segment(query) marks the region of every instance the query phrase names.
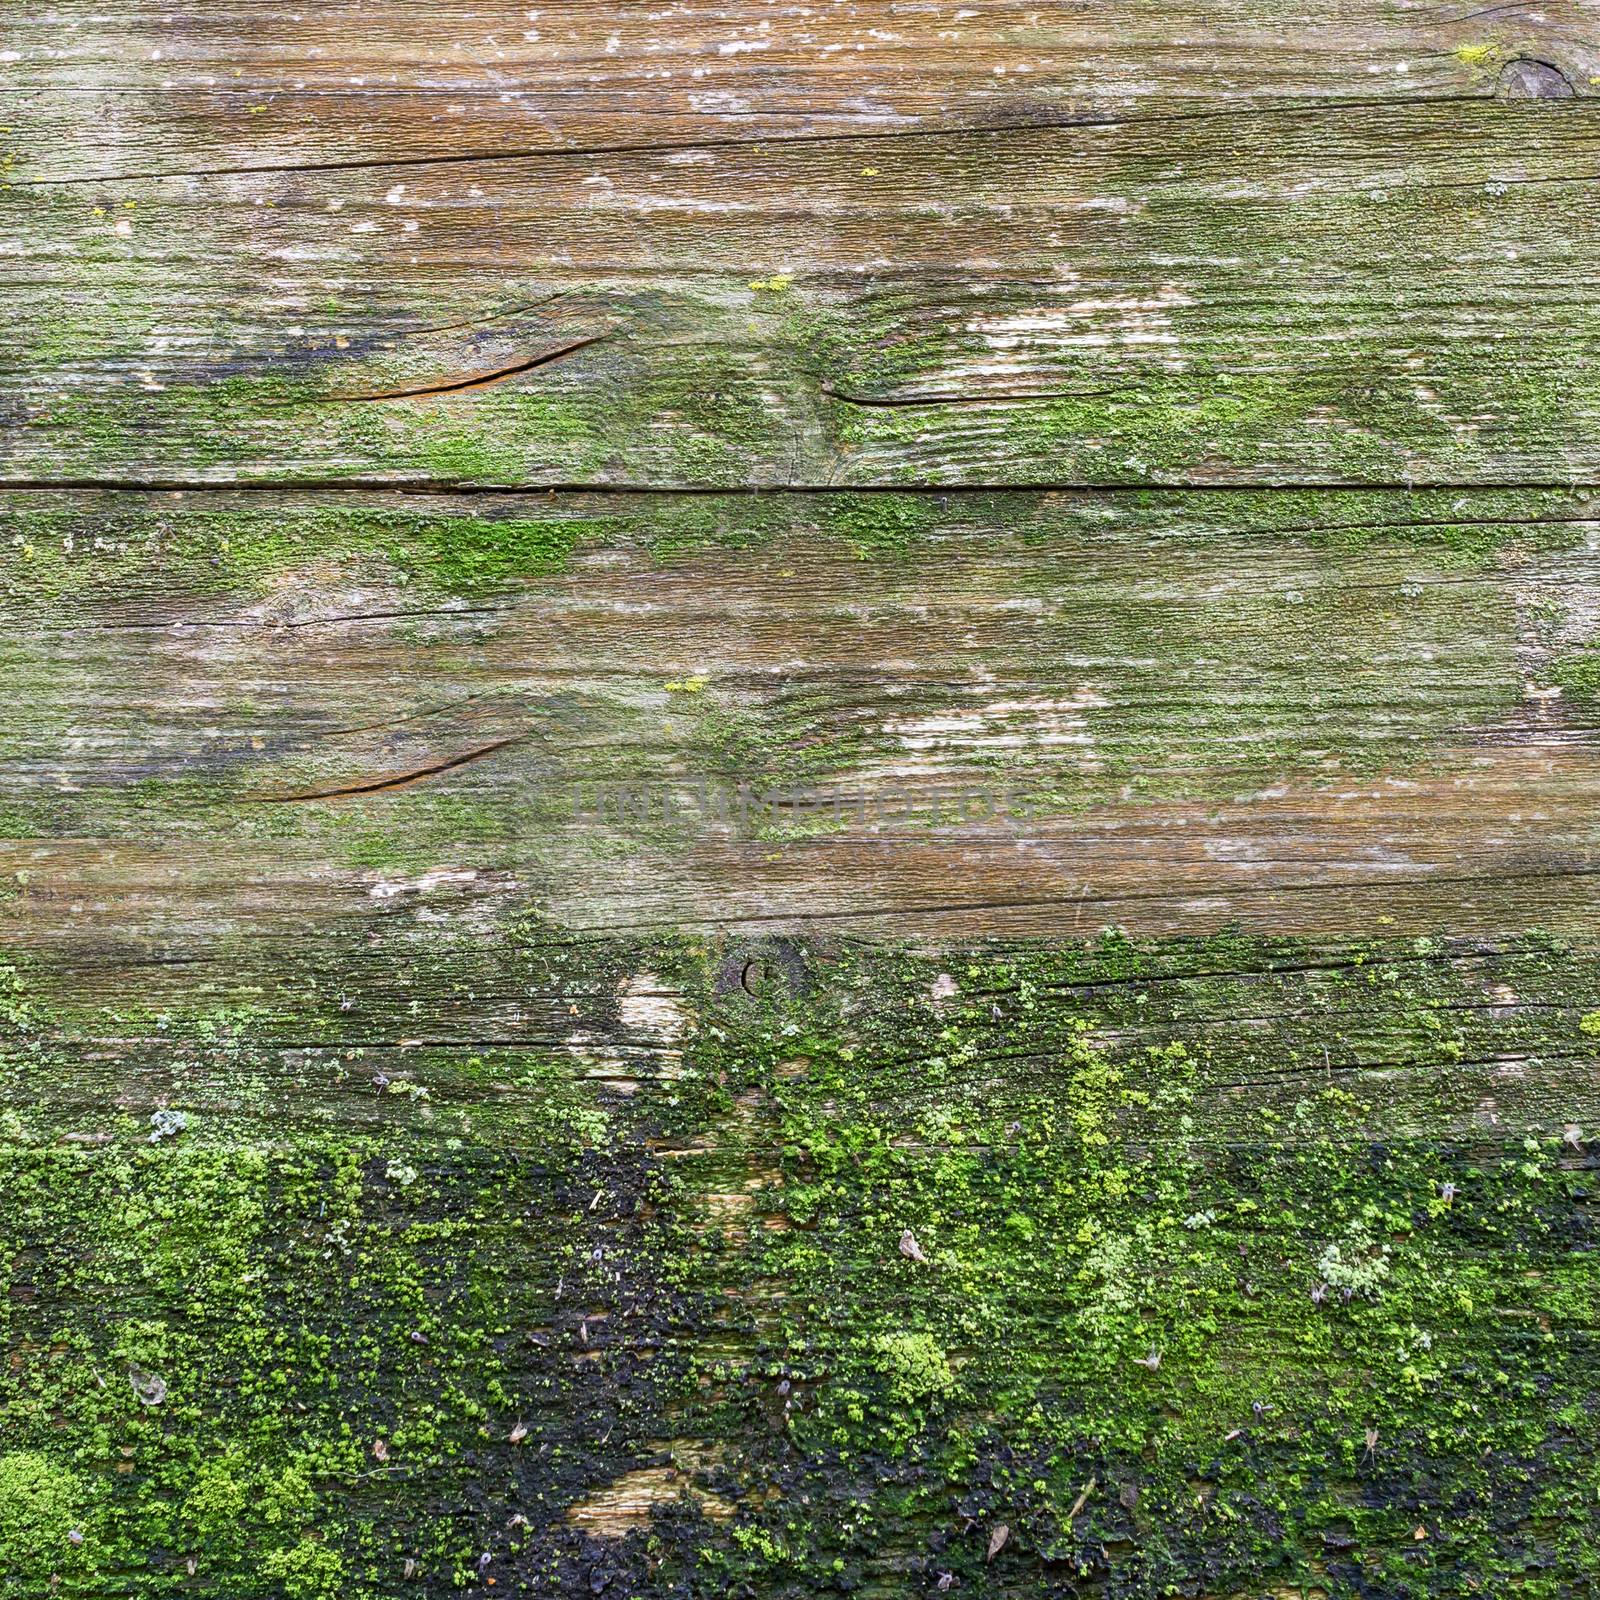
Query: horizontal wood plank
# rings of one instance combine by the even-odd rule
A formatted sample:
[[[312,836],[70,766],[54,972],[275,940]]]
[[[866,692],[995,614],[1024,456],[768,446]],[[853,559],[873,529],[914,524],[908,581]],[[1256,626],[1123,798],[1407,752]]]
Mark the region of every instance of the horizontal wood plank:
[[[10,197],[12,304],[0,343],[7,383],[3,469],[10,482],[304,482],[678,485],[1583,482],[1599,479],[1594,208],[1586,204],[1600,125],[1587,105],[1490,105],[1284,114],[1139,126],[474,164],[18,190]]]
[[[531,8],[519,3],[248,4],[233,0],[187,9],[71,0],[9,20],[0,84],[18,176],[82,179],[142,173],[374,162],[584,149],[1144,118],[1344,100],[1378,104],[1405,100],[1538,93],[1592,94],[1600,51],[1582,3],[1420,8],[1389,0],[1340,0],[1311,17],[1292,6],[1144,5],[1040,8],[1023,0],[906,4],[604,6],[573,0]]]
[[[185,941],[222,917],[265,934],[362,909],[470,916],[524,902],[573,926],[900,926],[928,936],[1124,926],[1139,932],[1205,933],[1230,923],[1323,934],[1371,913],[1411,931],[1487,932],[1508,915],[1573,928],[1593,914],[1600,750],[1589,679],[1600,577],[1597,505],[1582,495],[1150,493],[1146,495],[545,496],[37,495],[8,501],[11,671],[29,689],[8,715],[12,869],[28,873],[18,938],[55,943],[100,923],[124,940]]]

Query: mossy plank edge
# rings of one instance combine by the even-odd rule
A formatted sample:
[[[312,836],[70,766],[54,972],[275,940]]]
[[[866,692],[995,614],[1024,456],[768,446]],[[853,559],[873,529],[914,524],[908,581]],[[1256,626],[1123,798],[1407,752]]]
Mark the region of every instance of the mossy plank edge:
[[[1537,936],[1318,943],[1249,939],[993,943],[918,953],[839,940],[595,939],[521,922],[460,945],[461,967],[528,1008],[528,1040],[396,1057],[376,1046],[413,991],[431,1018],[470,1003],[413,951],[410,971],[352,959],[325,988],[285,955],[238,952],[151,1018],[140,977],[86,1005],[72,958],[6,968],[0,1319],[0,1583],[10,1595],[443,1596],[469,1584],[525,1594],[906,1594],[950,1581],[979,1594],[1580,1595],[1596,1580],[1593,1146],[1600,967],[1594,949]],[[48,1086],[154,1052],[170,1063],[162,1089],[130,1073],[116,1109],[100,1090],[75,1105]],[[219,1106],[204,1088],[208,1053],[255,1103]],[[339,1087],[318,1092],[316,1061],[339,1062]]]

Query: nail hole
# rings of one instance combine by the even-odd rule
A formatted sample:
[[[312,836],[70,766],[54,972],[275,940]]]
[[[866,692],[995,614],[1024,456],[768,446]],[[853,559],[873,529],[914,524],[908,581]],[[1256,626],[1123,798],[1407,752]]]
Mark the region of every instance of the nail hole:
[[[730,951],[720,963],[713,984],[714,994],[725,995],[740,992],[755,997],[778,998],[786,995],[801,996],[809,989],[810,978],[805,951],[792,940],[780,939]]]

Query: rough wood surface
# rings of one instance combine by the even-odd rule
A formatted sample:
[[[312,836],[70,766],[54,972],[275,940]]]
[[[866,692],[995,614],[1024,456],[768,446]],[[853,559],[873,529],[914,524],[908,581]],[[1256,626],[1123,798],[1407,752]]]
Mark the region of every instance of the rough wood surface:
[[[15,495],[0,511],[0,538],[26,542],[13,579],[11,669],[32,691],[12,705],[5,797],[55,842],[36,847],[19,938],[73,939],[90,917],[127,936],[182,924],[199,903],[259,926],[295,926],[310,894],[349,902],[470,856],[473,896],[510,896],[576,927],[914,925],[919,932],[1206,931],[1229,919],[1286,933],[1329,932],[1382,909],[1410,932],[1493,932],[1517,904],[1553,928],[1582,928],[1594,912],[1593,850],[1600,841],[1600,718],[1582,674],[1600,595],[1600,502],[1574,493],[1160,493],[1151,494],[746,496]],[[342,833],[373,839],[374,861],[337,845]],[[250,909],[230,902],[241,869],[256,885]],[[751,786],[745,827],[731,811],[741,781]],[[375,842],[406,817],[396,849]]]
[[[217,0],[186,10],[74,0],[9,19],[3,64],[12,132],[32,174],[69,179],[205,169],[379,164],[538,152],[913,132],[946,127],[1062,124],[1349,101],[1372,104],[1585,90],[1600,64],[1591,8],[1579,0],[1477,7],[1343,0],[1312,13],[1281,1],[1251,7],[1186,4],[1040,7],[1027,0],[901,4],[697,4],[604,6],[581,0],[542,5],[418,0],[297,6]]]
[[[1594,6],[1038,7],[1013,2],[645,5],[59,3],[0,28],[0,1319],[0,1597],[376,1600],[456,1594],[659,1597],[905,1595],[1567,1600],[1600,1584],[1594,1153],[1600,1122],[1600,420]]]
[[[8,481],[183,484],[237,481],[630,486],[1223,483],[1514,484],[1600,480],[1596,281],[1600,217],[1591,201],[1600,123],[1589,100],[1508,104],[1487,100],[1192,117],[1181,122],[473,161],[469,163],[14,187],[7,197],[10,315],[0,331]]]

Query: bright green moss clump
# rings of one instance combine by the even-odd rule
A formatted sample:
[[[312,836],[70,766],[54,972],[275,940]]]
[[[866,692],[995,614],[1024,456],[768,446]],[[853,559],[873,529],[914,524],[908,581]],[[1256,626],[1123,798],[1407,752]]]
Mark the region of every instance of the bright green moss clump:
[[[1560,687],[1581,700],[1594,700],[1600,697],[1600,649],[1591,648],[1556,660],[1551,667],[1551,676]]]
[[[889,1396],[899,1404],[916,1404],[942,1396],[954,1388],[955,1381],[944,1352],[928,1333],[880,1333],[873,1342],[872,1348],[878,1367],[887,1380]]]
[[[43,1453],[15,1451],[0,1456],[0,1586],[0,1592],[23,1592],[27,1585],[46,1586],[52,1574],[81,1569],[94,1554],[90,1531],[92,1499],[88,1484],[77,1474]]]

